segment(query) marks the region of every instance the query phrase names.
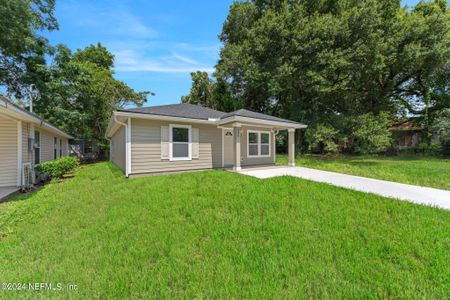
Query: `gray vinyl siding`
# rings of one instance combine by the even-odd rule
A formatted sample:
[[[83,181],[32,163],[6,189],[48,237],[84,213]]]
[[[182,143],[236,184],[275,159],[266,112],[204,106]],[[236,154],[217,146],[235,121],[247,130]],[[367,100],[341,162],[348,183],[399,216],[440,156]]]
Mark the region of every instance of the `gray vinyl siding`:
[[[56,147],[57,151],[57,155],[56,158],[59,158],[59,140],[62,139],[63,141],[63,145],[68,145],[68,138],[63,138],[48,131],[39,127],[34,130],[40,132],[40,152],[41,150],[40,159],[40,163],[51,161],[55,159],[54,152],[55,146],[54,142],[54,138],[57,138],[57,143]],[[67,146],[65,151],[62,152],[63,156],[68,156]],[[27,146],[25,143],[23,147]]]
[[[270,128],[252,127],[242,127],[241,144],[241,166],[265,165],[274,164],[274,155],[273,134]],[[270,157],[247,157],[247,130],[260,131],[265,131],[270,132]]]
[[[207,125],[173,122],[156,121],[152,120],[132,119],[131,134],[131,174],[137,174],[159,172],[166,172],[188,170],[216,168],[222,167],[222,130],[213,125]],[[189,125],[199,130],[199,158],[186,161],[173,161],[161,158],[161,126],[169,126],[170,124]]]
[[[125,172],[125,149],[126,145],[125,136],[125,131],[124,126],[120,126],[120,127],[112,137],[111,139],[112,143],[111,154],[111,161],[124,172]]]
[[[18,143],[17,142],[17,121],[12,120],[8,118],[4,117],[0,113],[0,186],[17,186]]]

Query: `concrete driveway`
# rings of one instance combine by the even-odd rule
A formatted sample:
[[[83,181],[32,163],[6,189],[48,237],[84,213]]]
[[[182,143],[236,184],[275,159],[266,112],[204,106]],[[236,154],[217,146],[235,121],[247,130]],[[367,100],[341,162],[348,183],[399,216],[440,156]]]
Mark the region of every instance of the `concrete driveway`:
[[[301,167],[270,167],[272,168],[250,169],[242,170],[239,173],[263,179],[279,176],[292,176],[309,180],[331,184],[337,186],[351,189],[359,191],[371,193],[414,203],[438,207],[443,209],[450,210],[450,191],[418,186],[356,176]]]

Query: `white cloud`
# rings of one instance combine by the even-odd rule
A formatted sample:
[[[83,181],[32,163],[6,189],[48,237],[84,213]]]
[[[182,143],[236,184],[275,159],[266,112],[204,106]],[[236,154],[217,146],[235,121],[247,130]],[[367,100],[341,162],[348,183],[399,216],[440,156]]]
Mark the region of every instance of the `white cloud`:
[[[158,34],[155,30],[150,27],[146,25],[138,18],[132,14],[124,10],[119,11],[113,11],[108,13],[110,17],[114,24],[108,29],[113,33],[117,34],[117,35],[144,39],[145,38],[157,38]]]
[[[123,50],[113,51],[116,59],[116,65],[115,70],[122,72],[148,72],[171,73],[190,73],[198,70],[211,73],[214,72],[214,68],[205,64],[201,64],[193,60],[180,55],[173,55],[170,57],[148,57],[144,52],[129,49]]]
[[[190,64],[198,64],[198,62],[197,61],[185,56],[180,55],[176,53],[175,53],[171,56],[176,59],[182,62]]]
[[[165,34],[158,32],[149,22],[154,22],[155,18],[143,19],[133,13],[125,6],[113,2],[107,7],[96,5],[95,1],[88,3],[71,0],[61,1],[61,10],[70,21],[71,25],[80,33],[92,40],[101,41],[115,56],[115,70],[119,72],[148,72],[171,73],[188,73],[199,70],[213,73],[220,47],[218,43],[206,43],[193,44],[177,41],[163,41],[158,38]]]

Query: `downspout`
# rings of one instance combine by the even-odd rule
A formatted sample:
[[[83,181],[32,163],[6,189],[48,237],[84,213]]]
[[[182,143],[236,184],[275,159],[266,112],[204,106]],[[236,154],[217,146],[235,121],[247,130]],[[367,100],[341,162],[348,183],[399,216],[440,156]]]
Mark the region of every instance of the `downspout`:
[[[125,139],[126,143],[125,154],[125,175],[128,179],[131,169],[131,159],[130,161],[131,155],[131,146],[129,132],[130,127],[131,123],[130,118],[128,118],[127,123],[122,122],[118,120],[116,115],[114,115],[114,122],[125,127]]]

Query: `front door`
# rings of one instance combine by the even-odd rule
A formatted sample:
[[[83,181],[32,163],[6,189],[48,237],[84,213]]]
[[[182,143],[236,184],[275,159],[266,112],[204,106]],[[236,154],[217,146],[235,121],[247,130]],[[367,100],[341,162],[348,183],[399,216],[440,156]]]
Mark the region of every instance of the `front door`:
[[[224,154],[223,152],[224,162],[224,167],[232,167],[233,165],[233,158],[234,154],[233,143],[233,130],[234,129],[230,128],[228,129],[224,129],[222,130],[223,138],[223,143],[224,143],[223,148]]]

